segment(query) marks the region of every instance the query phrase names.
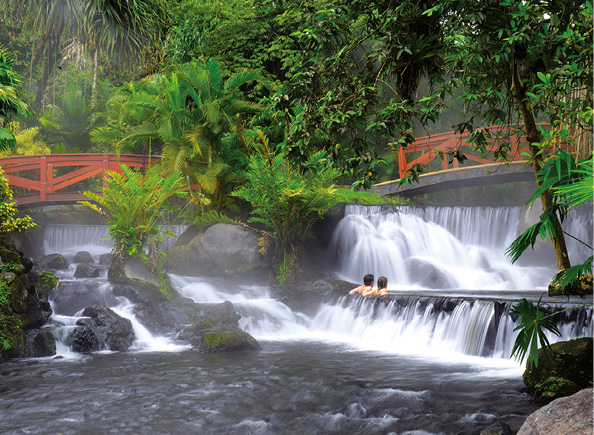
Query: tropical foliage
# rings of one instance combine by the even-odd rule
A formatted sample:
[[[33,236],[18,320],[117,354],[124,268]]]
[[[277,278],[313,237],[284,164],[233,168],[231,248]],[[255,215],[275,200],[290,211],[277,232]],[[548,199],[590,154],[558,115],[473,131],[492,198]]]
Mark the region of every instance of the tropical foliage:
[[[286,150],[276,153],[271,149],[268,138],[258,129],[251,141],[251,146],[255,152],[251,155],[245,183],[232,194],[251,203],[252,216],[248,221],[262,224],[268,229],[274,242],[275,255],[278,263],[280,263],[278,277],[280,282],[299,277],[296,258],[299,249],[311,235],[311,227],[331,207],[336,188],[330,183],[339,174],[321,158],[322,154],[315,155],[308,163],[309,171],[302,173],[288,162]],[[261,241],[263,251],[268,248],[268,241],[265,236]]]
[[[108,185],[103,192],[103,196],[90,192],[83,193],[95,203],[87,201],[80,202],[105,216],[110,222],[108,230],[111,237],[114,242],[114,263],[118,264],[131,257],[142,257],[147,254],[154,272],[158,270],[158,247],[165,233],[159,226],[162,222],[162,218],[171,211],[169,201],[171,197],[184,195],[184,181],[177,173],[164,178],[159,175],[153,176],[146,176],[127,167],[122,165],[122,174],[109,171]]]
[[[25,102],[23,102],[17,89],[22,84],[19,76],[12,68],[15,62],[11,54],[0,45],[0,152],[9,149],[14,149],[16,146],[16,140],[8,125],[12,117],[25,115],[29,113],[29,109]]]
[[[551,189],[552,193],[549,197],[550,201],[544,209],[539,221],[530,227],[511,244],[506,251],[512,262],[516,262],[529,247],[533,248],[539,236],[544,240],[555,238],[555,229],[553,217],[559,216],[562,223],[565,218],[568,210],[573,207],[593,201],[593,184],[592,155],[587,159],[576,162],[573,156],[562,149],[553,155],[551,159],[546,162],[539,172],[539,186],[528,201],[528,205],[532,206],[542,194],[543,191]],[[585,263],[562,270],[555,276],[553,283],[562,291],[580,277],[592,273],[592,265],[593,257],[589,256]],[[592,249],[586,242],[579,241],[583,244]]]
[[[1,234],[13,231],[23,231],[33,227],[36,225],[30,216],[19,217],[15,217],[17,210],[16,204],[13,200],[13,195],[7,179],[3,175],[2,169],[0,167],[0,234]]]

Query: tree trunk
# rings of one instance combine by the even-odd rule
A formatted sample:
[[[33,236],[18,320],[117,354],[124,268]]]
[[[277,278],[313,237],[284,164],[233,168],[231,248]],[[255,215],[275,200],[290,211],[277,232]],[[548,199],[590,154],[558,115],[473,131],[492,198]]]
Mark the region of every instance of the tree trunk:
[[[526,131],[526,140],[528,141],[533,162],[533,167],[538,187],[542,184],[538,178],[538,172],[542,169],[538,159],[539,147],[534,143],[539,143],[541,139],[541,135],[537,127],[531,110],[526,103],[527,99],[526,92],[516,63],[512,63],[513,84],[517,101],[520,109]],[[557,216],[555,212],[551,217],[554,233],[552,236],[552,241],[559,271],[563,271],[571,267],[563,231]],[[540,196],[543,210],[551,204],[552,200],[550,190],[546,189]]]
[[[95,48],[94,53],[94,67],[92,85],[92,90],[91,103],[92,107],[96,107],[97,93],[97,88],[96,90],[97,84],[98,62],[97,58],[98,56],[98,52],[97,48]]]

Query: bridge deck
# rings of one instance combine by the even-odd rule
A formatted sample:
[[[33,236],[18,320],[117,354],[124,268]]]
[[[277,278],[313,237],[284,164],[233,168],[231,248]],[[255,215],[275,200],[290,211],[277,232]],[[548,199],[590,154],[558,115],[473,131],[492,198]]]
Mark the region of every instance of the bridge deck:
[[[526,166],[527,161],[516,161],[506,165],[499,163],[479,165],[434,172],[420,175],[418,184],[408,185],[402,187],[397,184],[400,180],[394,180],[377,184],[372,187],[372,192],[384,195],[398,195],[409,197],[445,190],[484,185],[501,184],[510,182],[535,181],[534,171],[531,166]]]

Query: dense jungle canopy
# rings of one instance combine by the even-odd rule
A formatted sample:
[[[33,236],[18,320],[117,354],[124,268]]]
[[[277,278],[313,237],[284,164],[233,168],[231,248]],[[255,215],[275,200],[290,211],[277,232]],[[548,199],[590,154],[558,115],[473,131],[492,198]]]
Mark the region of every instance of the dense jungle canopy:
[[[515,123],[531,145],[529,158],[537,176],[550,157],[553,143],[572,141],[581,158],[590,156],[592,123],[592,5],[591,1],[461,0],[422,1],[230,0],[226,1],[166,0],[0,0],[0,43],[3,49],[0,70],[0,127],[5,135],[5,154],[20,153],[110,152],[162,155],[157,172],[166,175],[177,174],[195,187],[196,216],[249,207],[253,220],[271,231],[279,257],[286,259],[310,227],[287,224],[297,208],[307,223],[330,206],[331,183],[368,189],[374,182],[396,178],[396,149],[410,145],[416,137],[452,130],[471,133],[470,145],[477,153],[487,153],[486,144],[494,134],[488,127]],[[562,270],[569,268],[556,209],[550,216],[549,230]],[[494,156],[504,162],[509,158],[510,145],[504,140]],[[548,188],[539,193],[545,210],[553,201]],[[463,161],[466,156],[458,152],[441,157]],[[424,168],[417,167],[408,175],[412,182]],[[539,128],[538,123],[551,124],[551,128]]]

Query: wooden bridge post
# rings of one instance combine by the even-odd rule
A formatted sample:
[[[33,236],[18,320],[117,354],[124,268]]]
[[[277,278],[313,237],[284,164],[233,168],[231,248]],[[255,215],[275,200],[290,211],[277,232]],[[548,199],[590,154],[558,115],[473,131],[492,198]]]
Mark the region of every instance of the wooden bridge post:
[[[40,189],[39,191],[40,201],[46,201],[47,189],[47,159],[46,155],[40,155]]]
[[[399,174],[399,178],[402,178],[406,176],[406,165],[407,165],[405,152],[403,148],[402,149],[402,145],[398,151],[398,156]]]
[[[102,160],[103,180],[102,186],[103,192],[108,186],[107,180],[108,174],[107,176],[107,171],[109,168],[109,154],[103,152],[102,156]]]

